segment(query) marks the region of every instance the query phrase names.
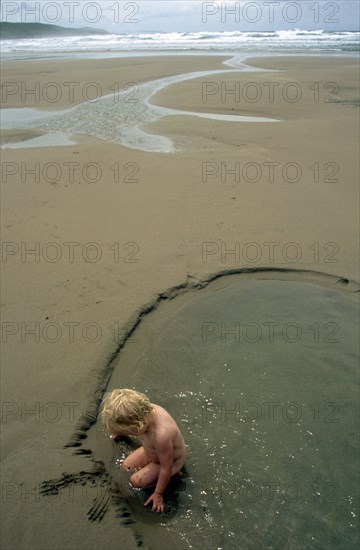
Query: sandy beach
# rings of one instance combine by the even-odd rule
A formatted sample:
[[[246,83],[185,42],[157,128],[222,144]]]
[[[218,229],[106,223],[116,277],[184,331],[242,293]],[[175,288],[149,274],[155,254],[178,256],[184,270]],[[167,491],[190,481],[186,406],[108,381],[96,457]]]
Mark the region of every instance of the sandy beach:
[[[168,56],[99,60],[3,61],[2,81],[10,83],[3,108],[36,108],[48,111],[71,108],[84,101],[84,93],[105,95],[124,89],[135,92],[138,85],[162,77],[195,71],[224,69],[224,73],[176,83],[153,95],[152,104],[185,111],[273,118],[274,122],[233,122],[180,115],[163,117],[145,127],[148,132],[169,137],[177,150],[172,153],[149,153],[91,136],[78,136],[78,143],[68,146],[2,150],[2,443],[2,549],[51,549],[134,548],[170,548],[165,527],[162,542],[153,535],[124,524],[117,519],[115,507],[110,505],[101,522],[88,520],[88,513],[98,495],[91,487],[93,470],[107,484],[90,455],[80,453],[84,446],[64,447],[72,440],[81,416],[88,414],[88,405],[100,384],[102,375],[139,311],[161,294],[178,285],[201,282],[213,273],[235,269],[271,268],[304,270],[338,277],[345,285],[359,280],[358,231],[359,209],[358,191],[359,97],[356,58],[316,57],[272,57],[247,59],[248,66],[264,69],[260,72],[235,72],[222,64],[226,56]],[[58,494],[41,495],[42,482],[59,478],[65,473],[74,476],[76,484],[67,483]],[[39,130],[3,130],[2,144],[42,135]],[[24,85],[36,94],[21,93]]]

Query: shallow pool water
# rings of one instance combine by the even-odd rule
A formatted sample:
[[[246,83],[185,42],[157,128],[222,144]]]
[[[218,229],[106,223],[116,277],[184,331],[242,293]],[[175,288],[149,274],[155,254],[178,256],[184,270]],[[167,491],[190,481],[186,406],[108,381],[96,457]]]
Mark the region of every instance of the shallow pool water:
[[[321,548],[355,548],[357,544],[358,504],[358,361],[358,294],[306,282],[249,279],[211,283],[208,288],[160,305],[159,309],[147,315],[119,355],[108,389],[119,387],[131,387],[147,393],[152,401],[166,407],[179,424],[188,446],[187,473],[177,494],[176,514],[162,528],[179,536],[187,547],[196,549]],[[130,449],[119,442],[111,459],[114,467]]]
[[[50,147],[67,146],[75,144],[75,140],[69,139],[68,135],[64,133],[59,132],[57,133],[49,133],[31,138],[15,142],[10,143],[6,143],[1,147],[4,149],[18,149],[38,147]]]

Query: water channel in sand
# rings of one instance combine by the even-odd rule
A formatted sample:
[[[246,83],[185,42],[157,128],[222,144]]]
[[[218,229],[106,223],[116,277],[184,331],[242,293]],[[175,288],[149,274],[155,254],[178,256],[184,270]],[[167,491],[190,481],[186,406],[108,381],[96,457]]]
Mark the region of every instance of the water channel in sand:
[[[46,146],[65,146],[71,144],[73,135],[87,135],[121,144],[128,147],[149,152],[157,152],[168,153],[177,151],[175,145],[169,137],[150,133],[144,130],[144,126],[165,116],[191,116],[228,122],[246,122],[263,123],[278,122],[272,118],[185,111],[167,108],[151,104],[151,97],[164,88],[176,83],[201,77],[205,77],[232,72],[238,73],[242,67],[235,57],[231,66],[240,66],[236,69],[205,71],[201,71],[172,76],[141,84],[131,83],[127,84],[126,90],[118,91],[106,96],[98,97],[93,101],[87,101],[72,108],[58,112],[43,111],[28,108],[6,109],[1,110],[1,129],[29,128],[43,131],[47,133],[48,139],[38,143],[37,138],[14,143],[6,143],[2,148],[12,148]],[[260,70],[249,67],[245,68],[250,71]]]

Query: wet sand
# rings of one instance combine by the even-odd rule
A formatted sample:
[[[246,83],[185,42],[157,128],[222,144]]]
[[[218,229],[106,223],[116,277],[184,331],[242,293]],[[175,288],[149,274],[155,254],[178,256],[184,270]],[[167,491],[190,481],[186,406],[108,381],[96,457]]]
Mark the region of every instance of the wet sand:
[[[70,447],[80,416],[89,416],[88,404],[106,383],[107,366],[140,310],[162,293],[187,281],[193,285],[217,271],[247,268],[278,268],[316,271],[345,279],[358,280],[358,93],[354,76],[357,66],[355,58],[276,58],[256,59],[248,62],[273,71],[230,74],[177,84],[156,94],[150,101],[173,108],[206,112],[247,114],[277,118],[281,122],[268,124],[232,123],[181,116],[166,117],[148,125],[148,131],[169,136],[180,150],[172,154],[146,153],[85,135],[73,146],[2,150],[2,227],[5,250],[2,260],[3,297],[2,302],[3,341],[2,362],[2,462],[3,510],[2,547],[8,549],[51,548],[136,548],[136,525],[126,526],[127,502],[119,519],[115,507],[107,504],[97,479],[107,488],[108,479],[89,454],[73,454],[86,450],[86,439],[78,447]],[[3,81],[33,86],[40,82],[40,90],[53,81],[64,91],[64,82],[80,82],[72,102],[63,94],[61,100],[52,104],[16,94],[8,97],[5,107],[66,108],[82,101],[81,93],[87,83],[96,82],[105,95],[116,81],[122,90],[125,85],[195,70],[220,69],[223,57],[195,57],[92,61],[44,61],[3,63]],[[62,478],[63,471],[71,476],[51,498],[41,496],[42,481]],[[237,85],[249,85],[247,92],[263,91],[258,102],[220,93]],[[87,520],[94,498],[105,511],[101,523]],[[16,131],[16,141],[30,136],[29,130]],[[148,542],[142,530],[143,544],[156,549],[156,539]],[[274,103],[266,98],[274,81]],[[293,99],[300,88],[302,96],[296,103]]]

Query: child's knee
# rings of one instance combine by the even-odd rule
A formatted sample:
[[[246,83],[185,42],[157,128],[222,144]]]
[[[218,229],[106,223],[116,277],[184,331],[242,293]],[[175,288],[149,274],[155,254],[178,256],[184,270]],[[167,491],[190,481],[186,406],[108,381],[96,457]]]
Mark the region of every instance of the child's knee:
[[[128,471],[132,468],[131,467],[127,458],[121,463],[121,469],[126,470],[124,471]]]
[[[129,480],[131,484],[134,488],[142,488],[143,486],[141,476],[137,473],[136,473],[131,476],[130,476]]]

